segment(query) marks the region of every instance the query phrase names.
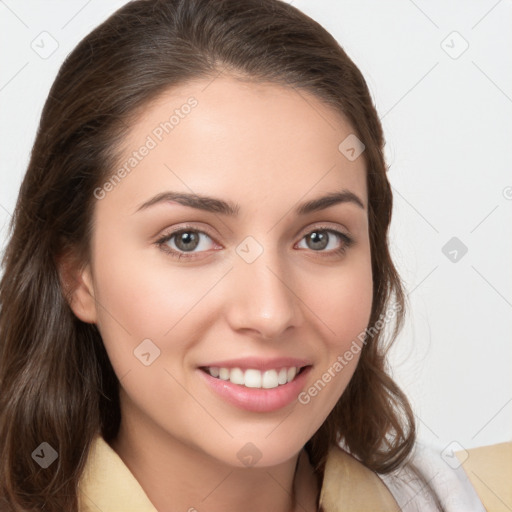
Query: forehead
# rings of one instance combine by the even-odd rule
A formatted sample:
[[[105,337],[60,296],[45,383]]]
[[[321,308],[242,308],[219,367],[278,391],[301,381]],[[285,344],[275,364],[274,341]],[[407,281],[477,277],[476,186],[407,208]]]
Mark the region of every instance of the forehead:
[[[124,142],[118,167],[124,166],[128,172],[112,196],[123,194],[130,204],[134,204],[149,194],[161,192],[165,189],[224,196],[228,193],[235,195],[238,203],[263,200],[284,202],[317,196],[326,191],[348,189],[357,194],[366,206],[366,172],[364,158],[348,159],[340,148],[348,137],[353,137],[353,128],[342,115],[308,92],[283,85],[242,81],[232,77],[221,76],[214,79],[197,80],[168,90],[146,106],[134,121]]]

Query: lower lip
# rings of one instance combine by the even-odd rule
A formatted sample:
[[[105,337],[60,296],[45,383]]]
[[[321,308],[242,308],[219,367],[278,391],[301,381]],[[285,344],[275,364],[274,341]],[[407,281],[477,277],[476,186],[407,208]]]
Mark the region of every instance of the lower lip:
[[[211,389],[225,400],[239,408],[254,412],[271,412],[282,408],[296,401],[300,392],[304,386],[306,377],[312,367],[308,366],[289,383],[273,388],[268,389],[258,388],[251,388],[240,385],[234,384],[228,381],[213,377],[203,370],[197,369]]]

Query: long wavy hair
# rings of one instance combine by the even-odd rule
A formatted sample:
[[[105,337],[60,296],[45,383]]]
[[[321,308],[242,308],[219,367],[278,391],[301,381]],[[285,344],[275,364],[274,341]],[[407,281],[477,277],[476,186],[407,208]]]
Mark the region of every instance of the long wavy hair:
[[[406,461],[415,441],[415,420],[407,399],[387,373],[386,352],[403,324],[405,295],[388,249],[388,232],[392,211],[392,197],[383,150],[384,142],[381,124],[363,75],[332,36],[316,22],[292,6],[278,0],[135,0],[126,4],[84,38],[63,62],[45,103],[31,157],[16,204],[3,261],[3,275],[0,286],[0,495],[9,510],[78,511],[78,485],[93,438],[100,432],[107,442],[116,437],[120,423],[119,384],[96,326],[78,320],[69,306],[69,291],[62,286],[58,263],[62,255],[72,255],[78,266],[87,264],[95,203],[94,190],[113,175],[123,141],[138,113],[161,93],[190,80],[212,78],[225,71],[251,80],[279,84],[311,93],[333,109],[342,113],[366,148],[362,156],[366,163],[373,288],[373,300],[369,329],[375,326],[392,304],[397,315],[393,324],[374,329],[365,339],[358,366],[345,392],[321,427],[305,446],[321,482],[328,448],[334,443],[342,444],[367,467],[382,474],[393,471]],[[58,459],[44,471],[35,463],[31,452],[45,441],[58,451]]]

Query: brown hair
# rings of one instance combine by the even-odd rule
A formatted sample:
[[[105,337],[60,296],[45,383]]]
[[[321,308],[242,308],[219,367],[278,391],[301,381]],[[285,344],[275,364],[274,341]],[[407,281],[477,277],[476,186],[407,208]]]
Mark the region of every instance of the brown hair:
[[[0,461],[0,495],[12,510],[78,511],[77,486],[93,438],[99,431],[108,442],[116,436],[120,422],[118,383],[96,326],[82,322],[73,314],[59,278],[58,261],[63,254],[74,254],[78,265],[88,262],[92,214],[95,203],[94,191],[113,173],[123,138],[140,109],[168,89],[194,79],[216,77],[221,70],[257,81],[283,84],[311,93],[347,118],[355,134],[367,146],[363,154],[367,170],[369,222],[374,292],[370,326],[374,326],[392,302],[398,305],[391,342],[403,324],[404,294],[388,249],[388,231],[392,209],[392,193],[386,174],[381,125],[363,76],[338,43],[324,28],[294,7],[277,0],[135,0],[125,5],[82,40],[63,63],[45,104],[29,164],[13,216],[10,239],[3,259],[4,273],[0,287],[0,441],[3,456]],[[340,441],[366,466],[382,474],[396,469],[407,459],[415,440],[414,416],[406,398],[386,371],[384,330],[366,337],[357,369],[339,402],[305,448],[321,479],[328,447]],[[44,441],[59,451],[56,462],[43,471],[30,455]]]

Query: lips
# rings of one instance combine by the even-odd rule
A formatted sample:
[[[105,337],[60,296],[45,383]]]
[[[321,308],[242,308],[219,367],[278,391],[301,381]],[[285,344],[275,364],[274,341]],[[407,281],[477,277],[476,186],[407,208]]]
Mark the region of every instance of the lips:
[[[295,358],[260,359],[256,358],[245,358],[236,360],[220,361],[199,366],[198,368],[199,374],[214,395],[239,408],[255,412],[271,412],[287,406],[296,401],[299,393],[305,387],[306,377],[312,365],[309,361]]]

